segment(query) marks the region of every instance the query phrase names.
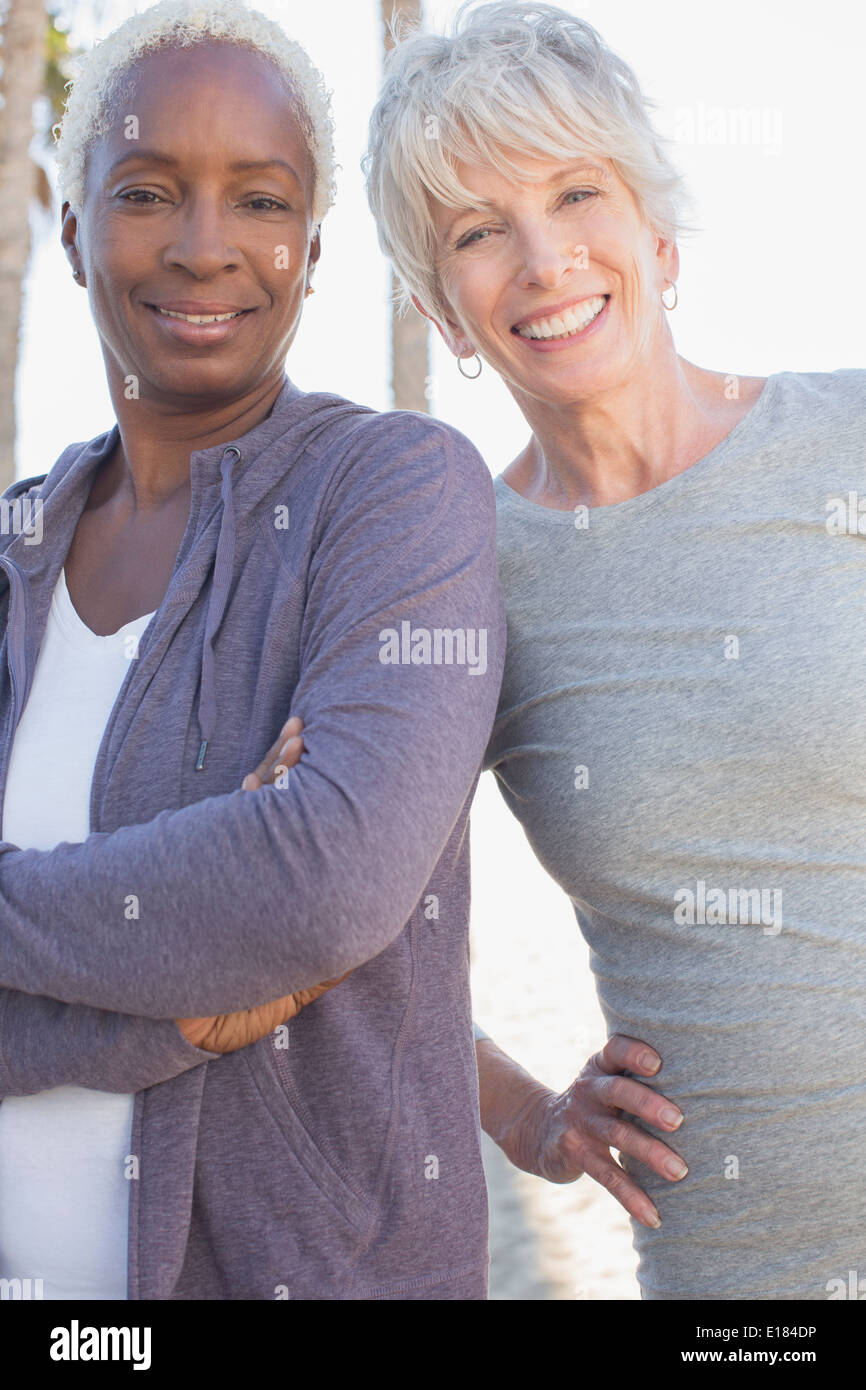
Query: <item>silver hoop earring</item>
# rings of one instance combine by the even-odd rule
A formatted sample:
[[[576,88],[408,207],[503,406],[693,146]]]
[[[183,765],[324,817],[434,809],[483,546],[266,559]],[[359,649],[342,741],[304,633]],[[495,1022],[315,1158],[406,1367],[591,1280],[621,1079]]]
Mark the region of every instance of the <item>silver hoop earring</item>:
[[[661,301],[663,306],[666,310],[671,311],[677,307],[678,299],[676,284],[671,282],[667,282],[671,284],[674,292],[674,300],[672,304],[668,304],[664,299],[664,295],[665,291],[662,291],[661,296]]]
[[[473,373],[469,373],[465,371],[462,364],[463,359],[458,356],[458,369],[463,377],[469,380],[476,380],[480,375],[482,370],[483,364],[477,352],[473,354],[478,364],[478,369]]]

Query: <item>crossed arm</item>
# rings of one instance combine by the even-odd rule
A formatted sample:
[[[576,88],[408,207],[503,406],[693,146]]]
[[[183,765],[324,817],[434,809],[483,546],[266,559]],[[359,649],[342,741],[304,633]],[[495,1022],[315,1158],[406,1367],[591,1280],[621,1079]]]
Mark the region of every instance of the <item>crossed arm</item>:
[[[177,1076],[185,1070],[250,1044],[287,1021],[337,980],[277,1000],[260,1008],[227,1015],[194,1019],[152,1020],[4,989],[0,990],[0,1097],[31,1095],[66,1084],[127,1095]],[[290,719],[256,770],[244,779],[243,787],[253,790],[296,765],[303,750],[299,719]]]
[[[127,1092],[158,1083],[217,1055],[188,1042],[174,1020],[251,1009],[341,975],[381,952],[401,932],[442,852],[477,774],[494,717],[504,652],[504,617],[498,581],[492,485],[483,461],[457,433],[424,421],[403,450],[390,447],[385,416],[340,472],[307,580],[301,671],[291,704],[305,720],[307,755],[284,787],[239,788],[141,823],[40,852],[0,842],[0,1098],[69,1083]],[[406,621],[428,628],[466,626],[488,629],[488,672],[472,679],[464,666],[382,667],[378,633]],[[135,923],[124,922],[123,903],[129,892],[138,895],[141,914]]]

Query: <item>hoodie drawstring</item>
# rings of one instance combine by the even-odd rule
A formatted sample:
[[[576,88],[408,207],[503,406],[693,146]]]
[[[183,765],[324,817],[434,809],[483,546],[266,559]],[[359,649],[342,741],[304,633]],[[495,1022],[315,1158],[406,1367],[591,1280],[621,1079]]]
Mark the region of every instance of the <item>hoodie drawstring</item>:
[[[222,486],[221,490],[222,512],[212,583],[208,603],[201,667],[198,707],[198,719],[202,740],[194,769],[198,771],[203,769],[207,749],[214,732],[217,712],[215,687],[213,643],[224,614],[234,567],[236,531],[232,473],[236,463],[240,462],[241,454],[237,446],[229,446],[224,452],[221,463]]]

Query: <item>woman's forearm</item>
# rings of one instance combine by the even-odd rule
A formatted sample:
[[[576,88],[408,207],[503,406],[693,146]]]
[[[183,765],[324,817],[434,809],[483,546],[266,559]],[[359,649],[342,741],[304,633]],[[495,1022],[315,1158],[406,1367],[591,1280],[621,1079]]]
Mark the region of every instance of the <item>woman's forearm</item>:
[[[185,1071],[217,1058],[220,1054],[191,1044],[173,1020],[141,1018],[58,1001],[50,998],[0,989],[0,1102],[11,1096],[27,1096],[68,1085],[121,1094],[130,1094],[173,1078]]]

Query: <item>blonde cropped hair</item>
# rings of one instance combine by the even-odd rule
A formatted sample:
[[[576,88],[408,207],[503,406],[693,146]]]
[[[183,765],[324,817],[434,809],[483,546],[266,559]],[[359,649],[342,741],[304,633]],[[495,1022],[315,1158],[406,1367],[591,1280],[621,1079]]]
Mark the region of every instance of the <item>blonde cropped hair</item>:
[[[402,308],[414,293],[426,310],[441,320],[444,310],[435,269],[435,234],[430,202],[432,197],[451,207],[471,206],[476,201],[455,175],[456,162],[483,163],[508,178],[526,180],[525,172],[505,151],[524,157],[569,160],[586,154],[607,158],[634,196],[644,219],[664,239],[674,241],[688,230],[681,213],[690,202],[683,179],[666,154],[647,112],[654,104],[644,97],[634,72],[606,44],[591,24],[553,5],[502,0],[478,6],[471,0],[460,7],[447,36],[391,29],[397,44],[387,56],[381,93],[370,120],[367,152],[362,160],[369,204],[376,220],[381,249],[391,261],[402,285]]]
[[[237,0],[162,0],[158,4],[131,16],[77,61],[62,120],[53,126],[61,202],[68,201],[76,213],[84,206],[87,151],[110,127],[113,100],[120,92],[123,78],[137,60],[161,47],[186,47],[201,40],[221,40],[261,53],[273,63],[298,107],[315,174],[312,221],[319,224],[335,200],[334,130],[329,95],[322,77],[303,48],[270,19]]]

